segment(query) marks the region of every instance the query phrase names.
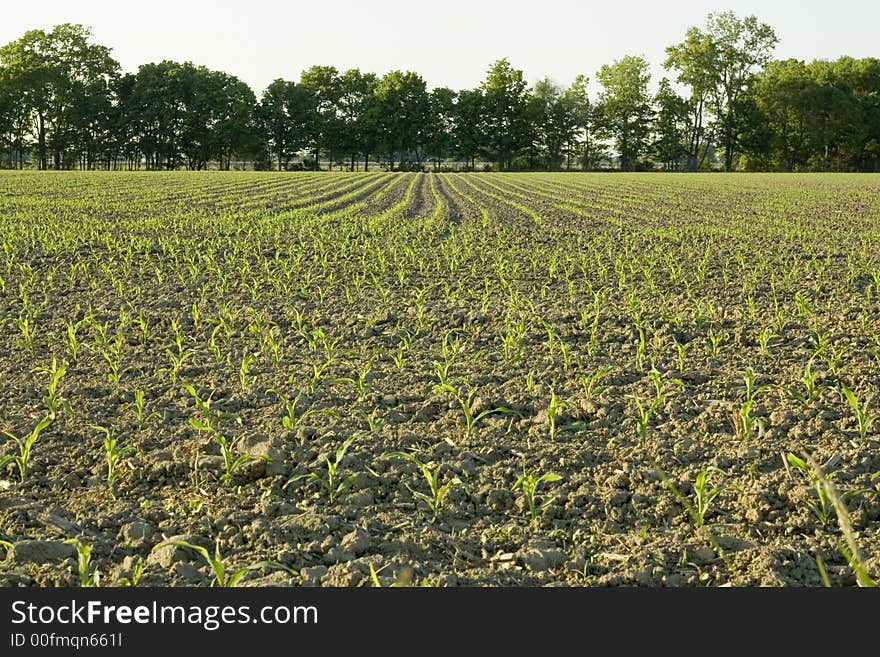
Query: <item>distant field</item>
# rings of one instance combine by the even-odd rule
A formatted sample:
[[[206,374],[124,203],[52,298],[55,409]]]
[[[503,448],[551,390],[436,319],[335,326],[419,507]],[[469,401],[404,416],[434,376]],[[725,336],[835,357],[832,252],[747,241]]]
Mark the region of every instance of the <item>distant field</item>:
[[[46,173],[1,172],[0,182],[0,431],[0,527],[0,586],[76,586],[100,575],[100,584],[207,586],[216,576],[192,545],[218,550],[229,572],[252,566],[237,584],[350,586],[401,583],[441,585],[819,585],[847,586],[880,574],[880,177],[861,175]],[[92,556],[78,574],[73,539]]]

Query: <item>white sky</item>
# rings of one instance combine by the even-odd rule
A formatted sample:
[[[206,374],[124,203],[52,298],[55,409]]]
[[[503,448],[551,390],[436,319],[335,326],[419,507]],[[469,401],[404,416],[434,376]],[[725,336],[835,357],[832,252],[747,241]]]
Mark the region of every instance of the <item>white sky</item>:
[[[47,29],[64,21],[92,26],[96,42],[109,46],[125,71],[135,71],[140,64],[164,59],[187,60],[233,74],[250,84],[257,95],[276,77],[298,80],[301,71],[314,64],[334,65],[341,70],[355,67],[381,74],[396,68],[419,72],[431,86],[448,86],[456,90],[478,86],[491,62],[506,56],[530,83],[546,75],[568,85],[581,72],[594,80],[598,67],[628,54],[644,56],[653,66],[656,78],[663,74],[664,47],[681,41],[689,25],[703,25],[707,12],[731,9],[741,16],[752,14],[773,27],[781,40],[774,54],[777,58],[826,59],[843,55],[880,57],[880,0],[764,0],[719,0],[711,3],[680,0],[618,0],[580,3],[573,0],[317,0],[297,1],[247,0],[155,0],[135,3],[122,0],[0,0],[0,44],[5,44],[33,28]]]

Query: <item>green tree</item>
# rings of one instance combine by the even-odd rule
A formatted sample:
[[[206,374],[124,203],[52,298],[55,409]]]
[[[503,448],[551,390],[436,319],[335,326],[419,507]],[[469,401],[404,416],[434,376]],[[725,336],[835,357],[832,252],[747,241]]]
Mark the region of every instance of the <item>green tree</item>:
[[[756,79],[752,90],[757,107],[761,111],[772,134],[771,146],[776,167],[788,171],[804,168],[810,159],[813,138],[814,110],[818,107],[817,98],[820,87],[811,77],[804,63],[793,59],[783,61],[771,61]]]
[[[298,151],[306,146],[311,125],[314,98],[311,91],[293,82],[276,78],[264,91],[257,112],[258,125],[269,152],[273,154],[279,171],[287,167]]]
[[[30,30],[19,39],[0,48],[0,75],[15,93],[14,101],[29,118],[29,131],[35,137],[38,167],[46,170],[51,153],[55,168],[60,168],[78,160],[83,147],[95,150],[95,139],[106,133],[97,125],[106,117],[110,103],[109,92],[119,71],[119,64],[111,58],[109,48],[91,42],[91,31],[81,25],[63,24],[54,27],[50,32]]]
[[[316,170],[320,168],[319,159],[322,151],[326,152],[328,158],[332,163],[333,153],[344,148],[342,136],[343,123],[339,115],[340,101],[342,93],[342,82],[338,70],[332,66],[323,66],[315,65],[301,73],[300,86],[309,91],[313,99],[313,105],[307,132],[308,149],[314,154]]]
[[[668,170],[679,170],[683,164],[690,169],[694,154],[691,150],[693,107],[694,100],[688,101],[675,92],[667,78],[663,78],[654,99],[656,114],[654,125],[654,140],[652,144],[653,155]]]
[[[483,134],[483,150],[490,159],[498,163],[501,170],[511,168],[513,160],[529,143],[530,124],[528,113],[529,95],[522,71],[512,67],[505,57],[495,62],[490,68],[486,78],[481,86],[485,127]]]
[[[547,170],[556,170],[560,168],[569,147],[572,143],[579,128],[579,118],[576,112],[575,98],[563,87],[549,78],[543,78],[536,83],[531,92],[532,117],[535,122],[533,132],[538,151],[546,163]]]
[[[651,129],[652,112],[651,99],[647,89],[650,78],[648,63],[641,57],[627,56],[609,65],[603,65],[596,77],[603,88],[598,99],[597,110],[600,130],[603,135],[614,140],[620,159],[620,169],[626,171],[631,171],[635,169],[638,159],[646,150]]]
[[[375,127],[372,123],[371,105],[378,81],[374,73],[362,73],[359,69],[349,69],[340,78],[339,118],[341,125],[339,145],[342,152],[349,155],[351,170],[355,170],[357,157],[362,154],[366,157],[365,170],[368,170],[368,162],[371,149],[375,148]]]
[[[667,58],[663,64],[666,69],[677,69],[677,82],[689,86],[691,93],[688,102],[689,112],[683,144],[687,155],[687,170],[694,171],[701,169],[705,163],[713,136],[708,123],[710,96],[716,87],[716,69],[717,49],[715,39],[709,34],[704,33],[695,27],[690,27],[683,42],[666,48]]]
[[[417,73],[394,70],[382,77],[376,86],[375,94],[381,119],[382,133],[382,142],[388,155],[392,168],[396,153],[402,162],[406,154],[413,153],[417,163],[421,165],[429,138],[428,126],[430,109],[430,100],[425,81]]]
[[[435,170],[439,168],[441,163],[453,150],[455,146],[454,131],[455,121],[455,106],[456,94],[453,90],[446,87],[439,87],[432,90],[429,95],[428,125],[426,138],[428,152],[431,154]]]
[[[455,148],[461,157],[470,163],[470,168],[474,170],[476,157],[482,152],[487,129],[484,112],[484,96],[480,89],[473,90],[462,90],[457,94],[452,112],[452,138]]]
[[[739,128],[743,125],[736,112],[743,106],[739,101],[747,89],[754,74],[769,61],[770,55],[778,40],[773,29],[753,16],[740,19],[732,11],[708,14],[704,31],[695,27],[689,28],[684,43],[667,48],[667,65],[679,70],[679,80],[691,86],[696,102],[695,111],[702,109],[706,100],[716,121],[716,134],[724,153],[725,170],[732,170],[738,146]]]

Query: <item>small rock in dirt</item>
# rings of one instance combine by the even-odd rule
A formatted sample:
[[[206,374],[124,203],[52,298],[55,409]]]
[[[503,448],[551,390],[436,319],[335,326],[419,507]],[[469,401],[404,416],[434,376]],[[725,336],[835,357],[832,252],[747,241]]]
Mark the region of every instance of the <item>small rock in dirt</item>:
[[[329,566],[334,564],[351,561],[355,557],[352,553],[345,550],[341,547],[334,547],[327,551],[322,558],[324,564]]]
[[[175,572],[183,579],[190,584],[195,584],[201,582],[204,578],[202,572],[192,564],[184,562],[178,562],[174,567]]]
[[[367,552],[371,546],[372,540],[368,532],[361,529],[356,529],[343,537],[341,544],[342,549],[352,553],[358,557]]]
[[[303,568],[300,572],[301,581],[303,586],[319,586],[323,577],[327,575],[330,569],[327,566],[320,565],[316,566]]]
[[[289,587],[293,585],[294,579],[292,575],[288,572],[283,570],[277,569],[264,576],[251,579],[246,579],[240,582],[237,586],[248,587]]]
[[[529,570],[533,572],[539,572],[559,567],[565,563],[566,559],[565,554],[557,550],[551,549],[542,550],[540,549],[532,549],[518,554],[518,561]]]
[[[393,395],[384,395],[382,398],[382,405],[389,407],[394,407],[397,403],[397,398]]]
[[[717,557],[717,556],[714,550],[708,547],[699,547],[688,551],[688,556],[697,564],[701,565],[713,562]]]
[[[219,455],[203,455],[199,457],[197,465],[200,471],[219,473],[225,471],[225,463],[223,457]]]
[[[509,510],[513,503],[513,497],[509,490],[503,489],[493,489],[486,495],[486,504],[491,510],[501,512]]]
[[[122,527],[121,534],[125,542],[135,547],[139,547],[151,539],[156,530],[154,526],[149,523],[144,521],[137,520],[127,524]]]
[[[347,503],[356,508],[362,508],[373,504],[374,500],[373,494],[371,490],[364,490],[352,494],[346,498]]]
[[[326,586],[341,587],[355,587],[360,585],[366,580],[366,575],[358,569],[354,568],[348,563],[341,563],[330,567],[328,574],[322,580],[322,585]]]
[[[42,564],[60,561],[74,556],[75,551],[73,546],[62,541],[44,540],[27,540],[14,543],[7,555],[7,562],[19,564],[29,563]]]
[[[284,474],[286,471],[284,464],[284,455],[276,440],[270,440],[264,437],[256,437],[250,441],[247,441],[244,446],[244,452],[251,456],[260,459],[252,467],[255,476],[272,476]]]

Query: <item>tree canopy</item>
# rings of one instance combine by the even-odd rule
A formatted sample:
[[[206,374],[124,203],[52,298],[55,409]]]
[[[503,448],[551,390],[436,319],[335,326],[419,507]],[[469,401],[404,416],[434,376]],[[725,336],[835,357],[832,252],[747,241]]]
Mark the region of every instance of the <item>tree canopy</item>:
[[[431,88],[417,71],[392,70],[383,75],[320,65],[304,68],[298,81],[277,78],[258,96],[243,80],[190,62],[163,61],[143,64],[136,72],[123,73],[108,47],[95,43],[89,28],[71,23],[29,32],[0,48],[0,167],[193,169],[246,167],[282,169],[345,166],[354,170],[378,161],[386,167],[412,168],[453,166],[551,170],[608,168],[694,171],[712,168],[790,171],[880,171],[880,59],[842,57],[835,61],[772,60],[771,55],[778,40],[774,29],[753,17],[726,12],[709,14],[702,26],[688,27],[681,42],[668,47],[663,65],[671,74],[652,87],[649,62],[631,54],[601,67],[591,78],[581,74],[568,87],[547,76],[532,83],[505,57],[490,64],[482,82],[473,89]]]

